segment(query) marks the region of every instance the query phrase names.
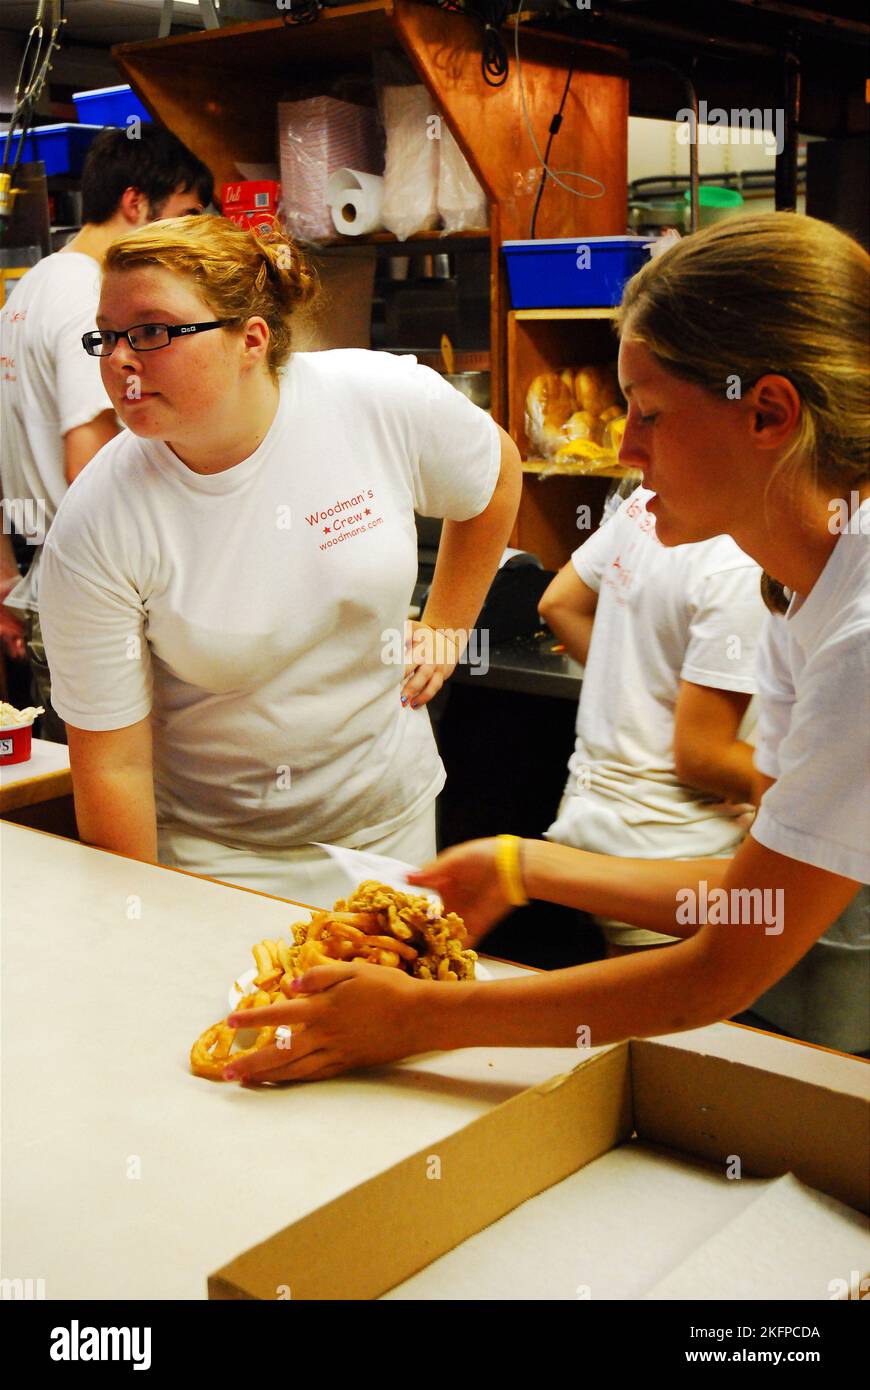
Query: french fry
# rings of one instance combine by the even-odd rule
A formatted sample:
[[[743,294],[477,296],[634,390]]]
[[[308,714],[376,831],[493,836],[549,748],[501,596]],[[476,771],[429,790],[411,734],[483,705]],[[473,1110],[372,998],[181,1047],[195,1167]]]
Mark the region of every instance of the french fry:
[[[400,967],[401,962],[398,953],[394,951],[377,947],[367,948],[364,954],[363,958],[375,964],[386,967]]]
[[[362,929],[353,925],[342,922],[331,922],[327,924],[328,934],[332,939],[346,939],[359,944],[369,939]]]
[[[379,926],[377,913],[332,912],[328,914],[328,921],[353,926],[366,931],[374,930]]]
[[[411,928],[397,919],[395,921],[387,923],[385,930],[390,933],[398,940],[409,941],[412,939],[414,934]]]
[[[420,953],[413,947],[394,937],[383,935],[371,935],[366,938],[368,944],[377,946],[392,953],[396,953],[402,958],[408,961],[415,961]]]
[[[263,988],[272,980],[277,980],[280,974],[278,967],[274,964],[266,942],[261,942],[253,947],[253,953],[258,972],[254,983]]]

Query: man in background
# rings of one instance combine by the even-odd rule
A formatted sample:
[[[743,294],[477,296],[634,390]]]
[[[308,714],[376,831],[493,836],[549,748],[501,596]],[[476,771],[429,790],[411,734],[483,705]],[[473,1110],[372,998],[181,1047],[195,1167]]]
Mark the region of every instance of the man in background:
[[[91,145],[81,179],[83,227],[64,248],[40,260],[16,285],[0,315],[0,477],[3,499],[3,525],[0,537],[0,640],[12,657],[30,657],[33,702],[45,708],[40,734],[53,741],[66,742],[65,726],[51,707],[50,673],[45,658],[38,612],[38,578],[41,547],[64,493],[92,458],[121,429],[102,384],[98,359],[86,355],[81,343],[81,335],[95,327],[103,256],[112,241],[154,220],[203,212],[212,199],[214,185],[209,170],[168,129],[145,123],[133,139],[126,128],[105,128]],[[12,526],[27,545],[29,564],[22,579],[9,536]]]

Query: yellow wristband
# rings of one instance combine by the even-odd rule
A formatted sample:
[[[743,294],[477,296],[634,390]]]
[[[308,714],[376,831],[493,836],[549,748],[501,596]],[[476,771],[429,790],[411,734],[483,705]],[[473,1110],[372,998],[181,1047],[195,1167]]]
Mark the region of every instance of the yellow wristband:
[[[514,906],[523,906],[529,902],[524,890],[520,862],[520,839],[513,835],[500,835],[496,838],[495,865],[501,887],[510,904]]]

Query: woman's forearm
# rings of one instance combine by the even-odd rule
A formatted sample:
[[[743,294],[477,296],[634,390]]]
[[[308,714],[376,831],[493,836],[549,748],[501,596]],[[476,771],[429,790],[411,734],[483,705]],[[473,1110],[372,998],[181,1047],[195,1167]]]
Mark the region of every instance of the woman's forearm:
[[[421,621],[429,627],[443,630],[450,629],[467,633],[474,627],[510,536],[517,512],[522,482],[521,459],[509,436],[503,435],[500,477],[488,506],[480,515],[464,522],[445,521],[430,593]]]
[[[594,1047],[635,1037],[649,1037],[704,1026],[729,1016],[742,1006],[729,981],[721,981],[705,963],[705,945],[697,938],[663,950],[645,952],[519,979],[432,987],[421,1012],[419,1050],[482,1046]]]
[[[584,614],[565,608],[556,608],[546,613],[546,622],[553,632],[564,645],[567,651],[580,665],[585,666],[591,641],[594,622],[594,614]]]
[[[737,740],[727,746],[714,748],[705,760],[689,773],[681,778],[687,785],[709,794],[719,795],[739,803],[748,803],[753,800],[756,777],[753,761],[754,750],[751,745],[743,741]]]
[[[731,860],[717,858],[682,861],[656,861],[596,854],[541,840],[522,840],[520,850],[522,879],[526,895],[531,898],[554,902],[672,936],[692,936],[697,931],[697,914],[691,911],[692,902],[698,900],[702,881],[709,889],[721,885]]]
[[[112,850],[133,858],[157,863],[156,810],[151,769],[119,769],[88,776],[73,776],[76,817],[81,841],[97,847]]]

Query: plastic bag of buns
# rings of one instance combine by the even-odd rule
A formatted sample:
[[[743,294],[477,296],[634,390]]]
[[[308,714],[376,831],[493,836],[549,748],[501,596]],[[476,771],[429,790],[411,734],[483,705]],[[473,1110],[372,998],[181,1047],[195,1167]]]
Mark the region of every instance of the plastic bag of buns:
[[[563,427],[576,409],[573,374],[570,368],[561,373],[553,372],[542,373],[533,380],[527,392],[525,407],[525,430],[533,457],[548,458],[554,455],[565,439]]]
[[[532,382],[528,390],[525,407],[525,427],[532,455],[541,458],[558,457],[567,443],[577,440],[608,450],[613,448],[610,432],[612,422],[624,416],[615,364],[589,364],[540,374]]]
[[[574,381],[575,396],[578,410],[586,411],[595,417],[600,417],[604,411],[617,406],[621,398],[619,390],[615,364],[592,364],[578,368]]]

